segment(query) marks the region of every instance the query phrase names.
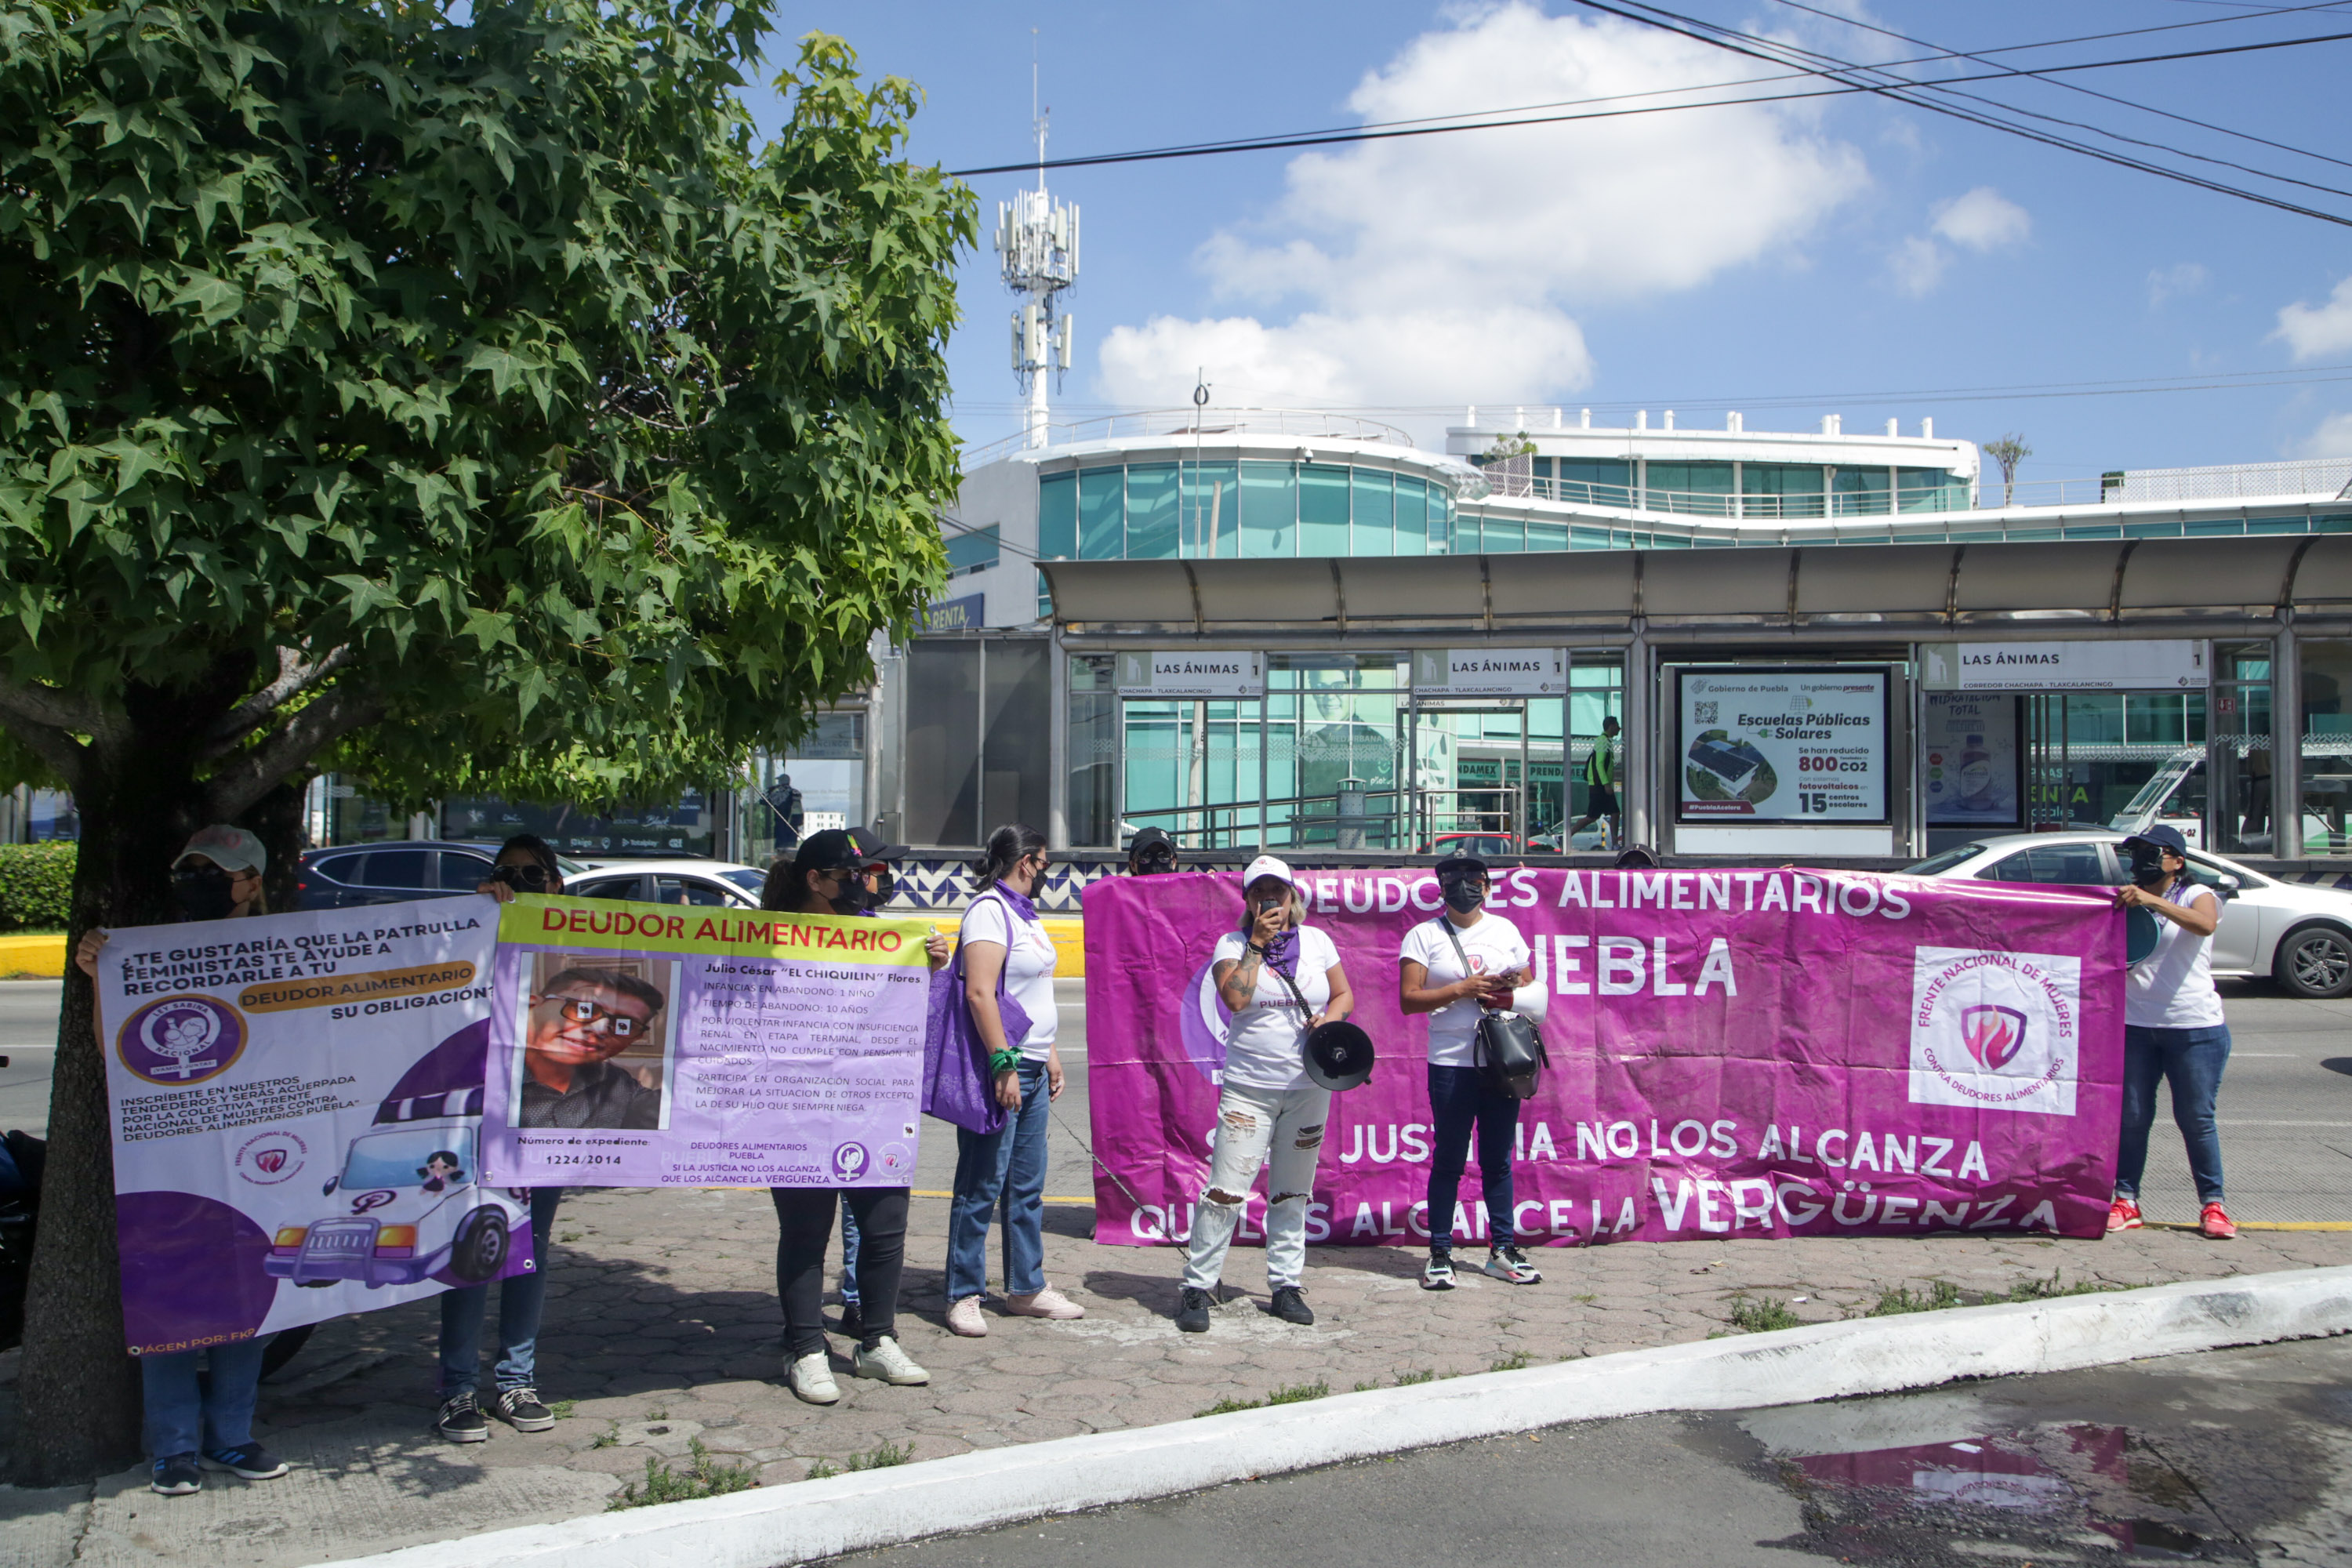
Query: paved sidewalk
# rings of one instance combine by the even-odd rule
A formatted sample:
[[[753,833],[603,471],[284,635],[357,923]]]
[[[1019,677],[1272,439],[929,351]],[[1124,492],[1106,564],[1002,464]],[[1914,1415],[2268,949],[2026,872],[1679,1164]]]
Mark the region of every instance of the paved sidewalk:
[[[992,1317],[989,1338],[958,1341],[942,1329],[945,1202],[916,1200],[901,1340],[935,1378],[929,1389],[894,1389],[842,1377],[844,1401],[829,1410],[802,1405],[782,1386],[772,1273],[774,1222],[765,1192],[616,1190],[573,1194],[560,1215],[541,1362],[542,1394],[570,1406],[553,1432],[456,1447],[429,1434],[436,1309],[423,1303],[326,1324],[261,1402],[265,1437],[300,1468],[286,1479],[252,1485],[216,1477],[197,1498],[155,1498],[133,1471],[85,1489],[0,1491],[0,1561],[39,1568],[201,1561],[209,1568],[299,1564],[594,1511],[651,1460],[682,1468],[690,1441],[776,1485],[895,1443],[920,1460],[984,1447],[1187,1418],[1223,1399],[1255,1400],[1282,1386],[1323,1382],[1331,1391],[1701,1339],[1727,1329],[1735,1296],[1773,1297],[1810,1321],[1866,1310],[1885,1288],[1945,1279],[1974,1299],[2041,1279],[2126,1285],[2352,1263],[2352,1233],[2255,1231],[2229,1245],[2157,1228],[2098,1242],[1958,1237],[1680,1243],[1542,1251],[1545,1283],[1522,1289],[1473,1277],[1448,1296],[1418,1290],[1418,1254],[1392,1249],[1312,1248],[1307,1292],[1322,1321],[1301,1330],[1265,1315],[1261,1252],[1237,1250],[1228,1272],[1232,1300],[1208,1336],[1178,1336],[1168,1319],[1181,1254],[1092,1245],[1088,1207],[1048,1209],[1047,1271],[1090,1311],[1073,1324]],[[0,1363],[0,1425],[13,1420],[14,1352]]]

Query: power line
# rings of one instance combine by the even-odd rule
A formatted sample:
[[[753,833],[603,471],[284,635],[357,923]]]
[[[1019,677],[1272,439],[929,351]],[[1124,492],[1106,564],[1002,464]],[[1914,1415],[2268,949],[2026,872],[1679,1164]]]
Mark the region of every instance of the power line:
[[[2131,156],[2107,151],[1975,110],[1910,95],[1920,89],[1949,85],[1950,81],[1920,83],[1896,78],[1895,81],[1848,84],[1906,105],[1988,128],[2104,162],[2342,226],[2352,227],[2352,219]],[[1873,68],[1801,49],[1634,0],[1625,1],[1639,9],[1626,9],[1597,0],[1576,0],[1590,9],[1771,63],[1804,63],[1787,57],[1809,55],[1830,63],[1812,71],[1827,79],[1844,82],[1849,76],[1865,74]],[[2350,34],[2229,47],[2168,57],[2147,57],[2137,60],[2096,62],[2101,65],[2156,63],[2159,59],[2201,58],[2286,47],[2296,43],[2340,41]],[[2059,66],[2021,73],[2035,76],[2084,68]]]

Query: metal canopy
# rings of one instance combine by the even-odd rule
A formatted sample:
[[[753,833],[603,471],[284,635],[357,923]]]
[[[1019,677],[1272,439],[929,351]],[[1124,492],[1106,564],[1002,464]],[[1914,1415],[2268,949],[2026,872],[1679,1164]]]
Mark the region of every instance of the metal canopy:
[[[2191,622],[2210,633],[2234,620],[2257,636],[2274,630],[2284,610],[2333,621],[2352,617],[2352,535],[2293,534],[2258,537],[1576,552],[1462,556],[1041,562],[1065,635],[1076,637],[1187,635],[1227,638],[1271,634],[1354,637],[1406,633],[1523,637],[1548,628],[1583,637],[1692,626],[1843,630],[2005,626],[2039,635],[2116,636],[2130,628]]]

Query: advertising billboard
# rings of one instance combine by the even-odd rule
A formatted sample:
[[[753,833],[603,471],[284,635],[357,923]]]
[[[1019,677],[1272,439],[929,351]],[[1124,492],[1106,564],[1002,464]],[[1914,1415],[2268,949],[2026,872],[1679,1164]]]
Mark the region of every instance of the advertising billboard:
[[[1889,672],[1882,666],[1683,668],[1676,671],[1677,822],[1717,826],[1759,824],[1883,824],[1890,821],[1887,764]]]

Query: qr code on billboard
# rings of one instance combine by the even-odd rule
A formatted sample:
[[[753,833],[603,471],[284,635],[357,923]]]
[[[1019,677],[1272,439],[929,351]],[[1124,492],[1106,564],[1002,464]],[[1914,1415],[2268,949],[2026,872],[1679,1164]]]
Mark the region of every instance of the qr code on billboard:
[[[1714,700],[1694,701],[1694,722],[1700,725],[1712,725],[1719,722],[1719,703]]]

